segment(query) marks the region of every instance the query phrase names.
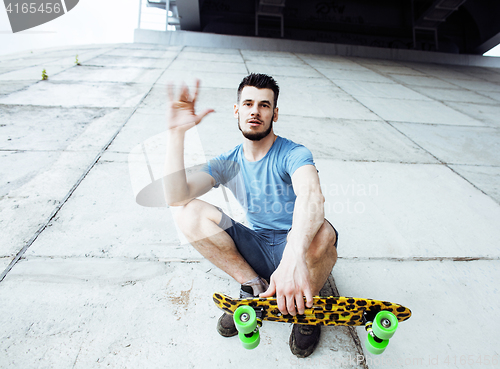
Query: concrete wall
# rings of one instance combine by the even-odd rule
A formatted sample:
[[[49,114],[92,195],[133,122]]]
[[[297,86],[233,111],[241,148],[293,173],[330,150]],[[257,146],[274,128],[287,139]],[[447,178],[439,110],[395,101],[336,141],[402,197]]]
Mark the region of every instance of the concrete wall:
[[[180,45],[217,48],[234,48],[251,50],[295,52],[304,53],[334,55],[359,57],[394,60],[421,62],[430,63],[487,67],[500,68],[500,58],[488,57],[473,55],[463,55],[400,49],[390,49],[362,46],[346,45],[278,39],[226,35],[184,31],[159,31],[135,29],[134,42],[139,43],[146,43],[176,46]]]

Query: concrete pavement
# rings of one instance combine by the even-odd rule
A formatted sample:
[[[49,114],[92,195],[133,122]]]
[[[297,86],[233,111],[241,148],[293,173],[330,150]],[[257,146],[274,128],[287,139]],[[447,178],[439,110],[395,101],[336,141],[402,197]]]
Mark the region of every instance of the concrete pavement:
[[[101,368],[228,367],[252,364],[263,368],[286,367],[396,368],[408,367],[491,368],[499,366],[496,316],[500,314],[499,276],[500,202],[500,69],[295,53],[138,44],[121,44],[52,49],[0,56],[0,266],[4,278],[0,283],[0,368]],[[214,328],[220,313],[210,299],[215,290],[236,296],[239,285],[202,258],[182,239],[173,222],[172,209],[137,205],[136,194],[161,176],[164,147],[166,83],[202,79],[198,107],[215,109],[189,138],[188,166],[195,165],[241,142],[232,111],[238,83],[249,72],[271,73],[281,86],[277,133],[309,147],[314,154],[326,200],[326,215],[339,231],[339,258],[329,287],[342,295],[389,300],[411,307],[414,317],[402,324],[383,356],[372,356],[363,348],[364,329],[325,328],[318,350],[308,359],[298,360],[288,351],[289,324],[265,323],[261,331],[262,343],[256,351],[244,351],[236,338],[223,339]],[[228,206],[220,189],[206,195],[239,219],[244,215],[231,198]],[[50,79],[40,81],[43,68]],[[77,53],[81,66],[74,64]]]

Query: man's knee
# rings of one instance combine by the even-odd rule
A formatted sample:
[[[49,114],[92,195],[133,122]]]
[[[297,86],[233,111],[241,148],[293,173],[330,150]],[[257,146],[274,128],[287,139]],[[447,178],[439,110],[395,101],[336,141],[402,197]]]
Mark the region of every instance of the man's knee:
[[[320,228],[313,241],[309,250],[309,256],[310,260],[314,262],[323,260],[325,258],[336,258],[337,232],[329,222],[326,219],[323,224]]]
[[[196,211],[196,204],[194,200],[183,206],[176,208],[174,218],[175,221],[180,230],[185,234],[192,226],[195,221]]]
[[[178,227],[184,234],[192,232],[200,227],[201,222],[208,219],[217,224],[220,220],[221,214],[215,207],[201,200],[194,199],[185,205],[177,209],[175,216],[175,220]]]

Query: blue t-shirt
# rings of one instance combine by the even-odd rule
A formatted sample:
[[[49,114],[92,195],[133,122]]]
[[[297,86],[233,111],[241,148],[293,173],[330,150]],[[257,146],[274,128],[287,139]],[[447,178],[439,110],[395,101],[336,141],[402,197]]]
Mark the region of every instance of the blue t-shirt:
[[[222,184],[229,188],[246,212],[248,221],[254,230],[287,230],[291,227],[296,196],[293,190],[291,178],[296,169],[304,165],[314,165],[312,154],[306,147],[278,136],[268,152],[261,160],[254,162],[248,161],[244,156],[242,144],[227,152],[222,154],[211,160],[201,169],[215,178],[215,188]]]

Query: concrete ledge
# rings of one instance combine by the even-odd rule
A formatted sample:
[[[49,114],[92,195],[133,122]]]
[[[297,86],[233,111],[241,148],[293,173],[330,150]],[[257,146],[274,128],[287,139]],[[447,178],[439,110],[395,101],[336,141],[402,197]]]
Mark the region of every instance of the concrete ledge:
[[[361,46],[336,44],[278,39],[213,34],[208,33],[185,31],[159,31],[140,29],[136,29],[134,33],[134,42],[178,46],[177,45],[215,48],[240,49],[318,54],[371,58],[407,61],[444,64],[487,67],[500,68],[500,58],[488,57],[476,55],[466,55],[399,49],[391,49]]]

